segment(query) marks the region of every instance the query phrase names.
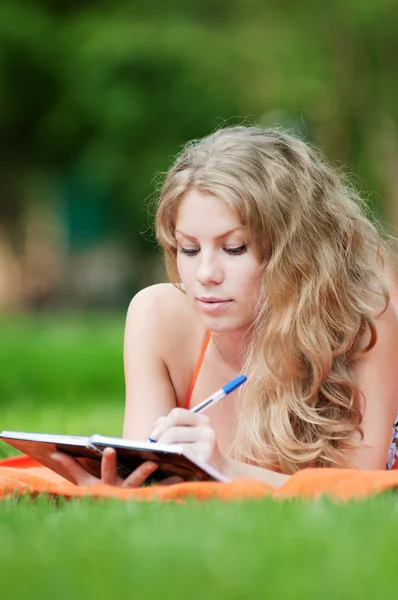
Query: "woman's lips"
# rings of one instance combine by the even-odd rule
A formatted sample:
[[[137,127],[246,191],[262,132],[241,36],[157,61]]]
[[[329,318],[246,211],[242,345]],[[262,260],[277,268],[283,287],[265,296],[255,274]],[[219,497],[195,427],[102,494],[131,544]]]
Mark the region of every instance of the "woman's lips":
[[[197,301],[201,307],[205,312],[212,313],[220,311],[224,309],[231,304],[232,300],[213,300],[197,299]]]

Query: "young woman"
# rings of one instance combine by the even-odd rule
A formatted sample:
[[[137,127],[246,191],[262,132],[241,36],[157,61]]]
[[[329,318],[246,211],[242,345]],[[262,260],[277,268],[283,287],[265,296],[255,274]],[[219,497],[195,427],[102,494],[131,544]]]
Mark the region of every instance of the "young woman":
[[[381,244],[375,226],[366,218],[360,198],[350,185],[305,142],[279,130],[239,126],[220,130],[205,138],[188,144],[169,171],[161,191],[156,220],[158,240],[163,247],[170,283],[151,286],[141,291],[132,301],[127,316],[125,339],[126,406],[123,436],[134,439],[152,438],[162,443],[182,445],[229,477],[252,477],[279,486],[294,472],[305,467],[339,467],[372,470],[385,469],[397,410],[398,372],[398,323],[385,280]],[[139,487],[157,466],[146,462],[123,483],[116,476],[114,450],[106,449],[102,465],[103,483]],[[242,372],[249,378],[243,387],[201,415],[188,410]],[[80,484],[96,482],[69,456],[57,456]]]

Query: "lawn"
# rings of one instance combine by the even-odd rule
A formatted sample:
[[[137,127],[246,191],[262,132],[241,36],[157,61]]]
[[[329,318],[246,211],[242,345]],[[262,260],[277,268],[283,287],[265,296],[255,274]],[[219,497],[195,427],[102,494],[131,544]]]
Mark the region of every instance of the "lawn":
[[[0,320],[0,329],[2,333],[2,343],[0,347],[0,429],[62,433],[81,435],[97,432],[106,435],[121,435],[124,406],[123,351],[124,315],[83,315],[77,316],[63,315],[32,318],[24,317]],[[17,453],[11,447],[0,442],[0,457]]]
[[[0,503],[0,581],[2,594],[13,598],[70,599],[148,598],[199,599],[207,597],[221,599],[267,598],[290,599],[391,598],[395,588],[398,560],[395,552],[398,527],[398,498],[393,491],[364,501],[339,504],[325,498],[309,502],[299,500],[279,502],[270,500],[225,503],[215,500],[199,504],[193,500],[180,504],[82,500],[58,503],[42,498],[36,501],[8,500]],[[85,434],[95,431],[112,435],[120,434],[123,415],[123,373],[122,366],[123,316],[81,316],[18,318],[1,322],[2,338],[0,353],[0,428]],[[3,456],[12,453],[4,443],[0,449]]]

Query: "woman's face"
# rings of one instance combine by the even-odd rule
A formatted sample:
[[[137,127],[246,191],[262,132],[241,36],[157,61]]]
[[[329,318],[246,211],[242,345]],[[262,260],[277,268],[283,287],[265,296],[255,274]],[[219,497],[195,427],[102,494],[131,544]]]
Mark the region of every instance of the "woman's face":
[[[215,332],[230,332],[245,328],[252,323],[255,315],[255,308],[260,292],[259,266],[260,262],[253,245],[248,238],[248,233],[227,203],[218,197],[192,189],[185,195],[178,209],[175,233],[177,244],[177,266],[181,281],[195,309],[208,328]]]

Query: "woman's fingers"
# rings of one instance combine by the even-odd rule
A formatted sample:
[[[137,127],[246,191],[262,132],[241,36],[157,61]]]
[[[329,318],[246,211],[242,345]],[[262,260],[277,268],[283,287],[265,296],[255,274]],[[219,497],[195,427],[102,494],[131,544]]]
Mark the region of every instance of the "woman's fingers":
[[[199,441],[192,444],[180,444],[183,450],[188,453],[192,455],[206,463],[211,465],[222,472],[223,466],[223,459],[222,455],[218,451],[215,455],[212,445],[205,441]]]
[[[158,469],[157,463],[148,461],[143,463],[128,476],[124,481],[120,487],[127,488],[133,488],[140,487],[148,478],[152,473]]]
[[[77,486],[87,485],[91,485],[99,482],[99,480],[87,472],[79,463],[76,459],[69,455],[65,453],[60,452],[56,452],[51,455],[51,459],[58,464],[62,466],[65,471],[73,478]]]
[[[185,409],[179,408],[174,408],[166,417],[162,417],[156,422],[155,427],[149,437],[156,441],[160,441],[161,436],[169,429],[173,427],[195,427],[208,426],[209,422],[209,418],[203,414],[197,414]]]
[[[171,476],[159,481],[158,485],[164,486],[171,485],[184,482],[185,481],[182,477],[178,476]]]
[[[148,461],[143,463],[136,469],[124,480],[119,477],[117,471],[117,454],[115,449],[109,447],[104,450],[102,459],[101,470],[101,482],[108,485],[117,486],[125,488],[133,488],[140,487],[153,472],[157,470],[158,466],[157,463]]]
[[[117,472],[117,456],[116,452],[114,448],[105,448],[103,452],[101,463],[101,482],[105,484],[115,486],[118,484],[119,478]]]
[[[166,417],[161,417],[155,424],[154,429],[150,435],[151,439],[162,444],[177,444],[193,455],[221,470],[224,464],[224,459],[218,448],[215,431],[211,426],[208,416],[194,413],[185,409],[177,408],[171,411]]]
[[[102,483],[113,486],[124,487],[140,487],[145,481],[158,467],[157,463],[148,461],[142,464],[136,469],[124,480],[119,477],[117,471],[117,455],[115,449],[111,448],[106,448],[103,453],[101,464],[101,480],[89,474],[78,462],[75,458],[64,453],[58,452],[54,453],[51,458],[60,465],[74,480],[77,485],[81,486]]]
[[[117,454],[114,448],[109,447],[104,450],[102,459],[101,470],[101,482],[108,485],[133,488],[141,486],[145,481],[158,467],[157,463],[148,461],[142,464],[136,469],[124,480],[119,477],[117,471]]]
[[[162,434],[160,436],[157,441],[162,444],[173,444],[192,443],[203,440],[207,440],[211,435],[213,430],[205,426],[197,427],[176,426],[170,428]]]

